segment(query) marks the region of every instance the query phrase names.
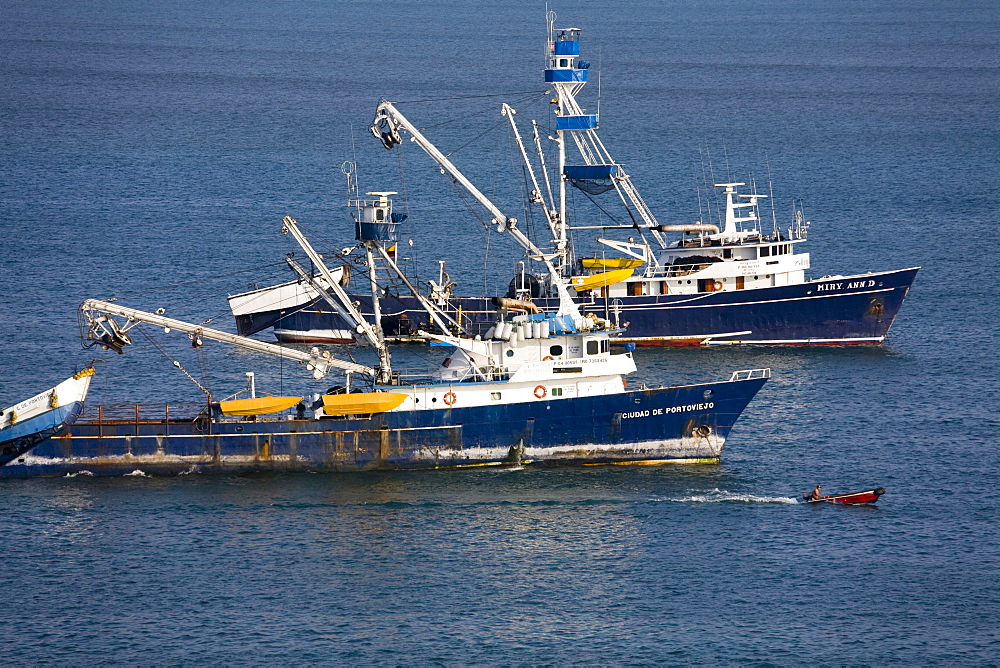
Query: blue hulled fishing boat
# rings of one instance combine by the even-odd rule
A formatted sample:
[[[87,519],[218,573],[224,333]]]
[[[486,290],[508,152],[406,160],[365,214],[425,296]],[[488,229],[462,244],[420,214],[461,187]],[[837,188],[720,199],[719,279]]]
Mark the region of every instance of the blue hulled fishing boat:
[[[717,461],[738,417],[770,376],[767,368],[734,372],[729,379],[714,383],[627,388],[626,377],[636,369],[632,351],[612,355],[610,341],[620,333],[610,321],[582,314],[549,259],[505,217],[507,231],[549,269],[559,307],[550,313],[512,301],[499,304],[486,335],[472,337],[447,334],[456,323],[418,296],[437,331],[419,334],[451,347],[439,366],[420,376],[395,371],[382,328],[369,323],[290,217],[284,220],[283,231],[293,234],[320,273],[316,278],[303,270],[303,278],[378,352],[374,367],[340,359],[316,348],[306,351],[251,339],[105,301],[89,300],[80,305],[88,343],[121,353],[132,342],[130,331],[145,324],[188,336],[196,347],[215,341],[303,363],[317,383],[334,369],[345,374],[343,383],[323,391],[305,390],[297,397],[235,397],[217,402],[206,389],[206,401],[151,406],[133,403],[93,406],[61,435],[47,439],[1,468],[0,477],[77,474],[120,475],[140,470],[148,474],[278,470],[349,471],[536,464],[608,464]],[[378,293],[375,265],[403,275],[384,247],[397,236],[388,193],[374,193],[352,201],[373,293]]]
[[[786,228],[779,225],[772,206],[768,222],[760,204],[769,197],[752,183],[731,182],[714,184],[718,194],[705,198],[708,207],[696,222],[662,224],[648,208],[624,166],[614,160],[598,136],[599,115],[585,112],[576,98],[589,80],[590,65],[581,59],[580,28],[557,29],[550,12],[544,78],[555,114],[546,134],[555,140],[558,156],[545,160],[537,122],[532,122],[532,142],[523,141],[511,107],[502,107],[530,180],[529,205],[540,208],[552,243],[557,274],[574,287],[574,298],[582,311],[610,321],[622,331],[612,342],[645,345],[758,344],[882,344],[920,268],[809,278],[810,256],[799,248],[807,241],[809,224],[799,208]],[[239,331],[246,335],[273,327],[278,340],[301,342],[350,342],[356,337],[346,322],[309,287],[296,291],[294,282],[229,298]],[[459,296],[443,271],[428,295],[469,334],[483,333],[492,325],[494,304],[492,298]],[[422,306],[414,296],[400,293],[381,295],[377,306],[365,293],[356,296],[367,319],[386,317],[389,332],[405,338],[422,318]],[[388,100],[378,105],[372,133],[389,149],[407,135],[441,165],[445,156]],[[543,310],[553,309],[558,301],[548,272],[531,270],[528,263],[512,280],[506,297],[532,301]],[[573,235],[597,231],[600,251],[588,257],[573,256]],[[568,188],[594,203],[594,214],[577,210],[571,218],[567,210]],[[608,205],[618,203],[623,213],[616,218]],[[534,145],[534,157],[524,146]]]

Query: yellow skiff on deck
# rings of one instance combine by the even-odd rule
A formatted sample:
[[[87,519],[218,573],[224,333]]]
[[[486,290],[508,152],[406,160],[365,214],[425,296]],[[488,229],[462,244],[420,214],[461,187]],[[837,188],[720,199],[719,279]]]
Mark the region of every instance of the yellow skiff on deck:
[[[590,276],[577,277],[571,278],[571,285],[576,291],[581,292],[618,283],[627,279],[634,274],[635,268],[628,268],[595,274]]]
[[[323,395],[324,412],[328,415],[353,415],[385,412],[396,408],[406,399],[407,395],[401,393],[383,392],[374,392],[372,393],[362,393],[327,395]]]
[[[587,269],[628,269],[635,268],[643,264],[645,261],[634,258],[598,258],[585,258],[581,260],[582,266]]]
[[[228,416],[250,416],[277,413],[288,409],[302,401],[303,397],[260,397],[255,398],[225,401],[220,401],[220,408],[223,415]]]

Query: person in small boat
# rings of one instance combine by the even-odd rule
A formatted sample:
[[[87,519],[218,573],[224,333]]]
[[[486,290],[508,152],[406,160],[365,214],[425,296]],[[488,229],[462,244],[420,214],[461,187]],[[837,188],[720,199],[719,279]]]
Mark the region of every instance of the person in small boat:
[[[809,499],[812,500],[818,500],[822,498],[821,489],[821,485],[817,485],[811,493],[810,492]]]

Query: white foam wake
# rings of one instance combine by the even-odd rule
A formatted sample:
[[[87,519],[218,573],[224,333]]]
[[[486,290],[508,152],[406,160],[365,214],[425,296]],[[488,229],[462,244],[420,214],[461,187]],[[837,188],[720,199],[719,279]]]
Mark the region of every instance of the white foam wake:
[[[702,491],[695,492],[688,496],[678,497],[669,497],[658,500],[665,501],[687,503],[755,503],[778,504],[795,504],[799,502],[795,497],[773,496],[764,496],[747,493],[731,492],[717,488],[706,492]]]

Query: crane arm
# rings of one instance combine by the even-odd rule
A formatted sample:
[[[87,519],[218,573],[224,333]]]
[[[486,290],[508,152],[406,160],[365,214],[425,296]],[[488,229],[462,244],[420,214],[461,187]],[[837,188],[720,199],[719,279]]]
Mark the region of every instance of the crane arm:
[[[233,345],[253,351],[297,361],[306,366],[317,380],[323,378],[330,368],[367,375],[374,378],[375,370],[370,367],[333,358],[328,351],[320,352],[316,347],[306,352],[205,327],[166,317],[158,313],[150,313],[99,300],[89,299],[80,304],[80,311],[88,325],[88,338],[105,347],[121,354],[123,346],[132,342],[127,332],[139,322],[143,322],[189,334],[195,342],[201,337]],[[124,323],[118,322],[113,316],[125,318]]]
[[[402,129],[411,135],[412,140],[445,170],[455,181],[461,185],[483,206],[490,212],[499,232],[508,232],[527,252],[527,257],[543,263],[550,275],[552,284],[560,297],[560,312],[579,315],[579,311],[569,294],[564,281],[552,263],[552,259],[559,256],[561,252],[545,254],[525,235],[517,227],[517,219],[506,215],[487,197],[432,143],[388,100],[383,99],[376,109],[376,114],[370,129],[375,136],[380,139],[387,150],[402,142],[398,129]]]

